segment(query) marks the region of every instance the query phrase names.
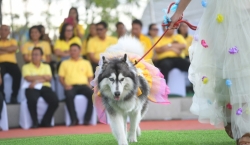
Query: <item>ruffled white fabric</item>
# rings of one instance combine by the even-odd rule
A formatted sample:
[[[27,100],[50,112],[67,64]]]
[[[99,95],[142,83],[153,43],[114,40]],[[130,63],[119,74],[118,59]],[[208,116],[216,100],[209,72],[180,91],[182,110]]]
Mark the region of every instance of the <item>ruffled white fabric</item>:
[[[193,102],[190,111],[199,116],[199,121],[205,123],[210,123],[218,127],[226,126],[228,122],[231,122],[233,135],[236,140],[246,133],[250,133],[250,39],[250,0],[208,0],[207,4],[195,35],[195,38],[192,45],[189,50],[191,63],[189,70],[189,80],[193,83],[195,94],[193,98]],[[240,52],[233,54],[229,54],[229,49],[236,46]],[[208,47],[206,48],[200,43],[204,39]],[[217,20],[218,15],[224,20],[219,23]],[[209,80],[205,84],[202,79],[205,76]],[[230,84],[226,85],[226,81],[232,82]]]

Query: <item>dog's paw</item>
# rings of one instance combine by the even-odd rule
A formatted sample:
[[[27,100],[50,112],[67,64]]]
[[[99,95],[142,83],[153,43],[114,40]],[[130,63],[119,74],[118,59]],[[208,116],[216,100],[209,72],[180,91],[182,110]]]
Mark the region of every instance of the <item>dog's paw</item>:
[[[137,138],[135,134],[130,134],[128,138],[128,141],[131,142],[137,142]]]
[[[139,126],[136,131],[136,133],[138,137],[141,136],[141,130]]]

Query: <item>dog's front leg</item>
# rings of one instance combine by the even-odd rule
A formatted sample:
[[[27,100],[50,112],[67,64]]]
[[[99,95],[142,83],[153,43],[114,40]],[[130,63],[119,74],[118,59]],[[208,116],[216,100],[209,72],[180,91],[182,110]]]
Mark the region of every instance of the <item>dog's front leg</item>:
[[[124,117],[120,114],[116,114],[114,115],[109,115],[110,120],[110,124],[112,131],[118,142],[118,145],[128,145],[128,143],[125,132],[124,123]]]
[[[129,142],[137,142],[137,136],[136,131],[139,126],[140,121],[141,119],[141,115],[140,111],[134,111],[136,112],[132,112],[130,115],[130,127],[129,134],[128,138]]]

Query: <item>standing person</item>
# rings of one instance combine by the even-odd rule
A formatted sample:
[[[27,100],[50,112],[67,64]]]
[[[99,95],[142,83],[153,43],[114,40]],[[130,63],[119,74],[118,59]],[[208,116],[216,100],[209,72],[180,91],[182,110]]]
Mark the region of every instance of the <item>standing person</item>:
[[[193,39],[193,37],[192,36],[188,34],[188,25],[185,23],[181,23],[179,28],[177,29],[177,33],[183,36],[187,43],[187,45],[184,52],[185,54],[186,59],[189,59],[189,53],[188,51],[190,46],[191,46]]]
[[[75,43],[70,46],[70,59],[63,61],[59,70],[60,81],[63,86],[64,86],[66,99],[65,100],[71,120],[71,125],[77,125],[78,121],[75,109],[74,99],[77,94],[81,94],[87,97],[88,102],[86,111],[84,119],[84,124],[88,124],[91,118],[92,113],[93,111],[93,107],[92,96],[93,92],[90,85],[90,81],[91,81],[93,77],[93,73],[91,65],[89,61],[85,60],[80,57],[81,47],[81,46]]]
[[[79,16],[77,8],[73,7],[71,8],[70,8],[68,16],[69,17],[65,19],[63,24],[61,24],[60,28],[60,32],[61,34],[62,27],[64,23],[71,24],[74,28],[74,30],[73,31],[75,36],[80,38],[81,39],[83,38],[85,30],[84,30],[83,26],[79,24]]]
[[[81,54],[83,58],[87,59],[87,45],[90,39],[96,36],[97,35],[96,28],[96,24],[92,23],[91,25],[90,23],[89,30],[89,34],[88,34],[86,39],[82,42],[82,45]]]
[[[50,66],[41,62],[43,54],[43,50],[39,47],[35,47],[32,51],[32,58],[30,63],[24,65],[22,69],[22,74],[25,80],[29,82],[30,83],[29,87],[25,90],[25,95],[27,99],[28,108],[33,122],[32,128],[37,128],[39,124],[38,125],[37,112],[37,103],[38,99],[40,96],[48,103],[48,107],[45,114],[44,115],[40,125],[44,127],[51,127],[51,122],[53,115],[58,107],[59,102],[56,94],[52,91],[50,82],[52,78],[51,69],[50,71]],[[39,83],[42,83],[42,88],[39,90],[35,88],[35,85]]]
[[[208,3],[203,2],[203,6],[206,7],[196,33],[196,38],[189,50],[191,64],[189,70],[189,76],[190,80],[194,85],[195,94],[193,99],[193,103],[190,110],[195,114],[199,115],[199,121],[210,123],[216,126],[224,125],[228,135],[236,140],[238,145],[250,145],[250,96],[250,58],[249,60],[250,44],[249,38],[250,30],[250,12],[246,6],[250,5],[249,0],[231,0],[230,2],[227,0],[209,0]],[[183,12],[191,0],[181,0],[175,13],[171,19],[172,23],[168,29],[172,29],[174,24],[181,16]]]
[[[117,22],[116,25],[116,29],[117,37],[118,39],[126,34],[126,29],[123,23],[121,22]]]
[[[7,73],[11,75],[12,79],[12,91],[10,103],[14,103],[13,104],[17,103],[17,99],[18,93],[20,87],[21,79],[21,72],[17,63],[16,56],[16,51],[18,50],[18,46],[16,40],[12,39],[8,39],[8,37],[10,33],[10,27],[6,25],[2,25],[0,28],[0,65],[1,71],[0,71],[2,79],[3,80],[4,75]],[[2,92],[2,95],[5,96],[4,91],[4,81],[1,86],[0,84],[0,92]]]

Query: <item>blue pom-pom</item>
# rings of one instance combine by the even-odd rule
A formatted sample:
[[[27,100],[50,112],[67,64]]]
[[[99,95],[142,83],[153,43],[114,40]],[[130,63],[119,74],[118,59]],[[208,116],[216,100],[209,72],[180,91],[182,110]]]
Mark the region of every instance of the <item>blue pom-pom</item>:
[[[227,79],[226,82],[226,84],[229,88],[232,84],[231,80]]]
[[[202,0],[201,4],[202,4],[203,7],[207,7],[207,1],[206,0]]]
[[[178,4],[180,3],[180,0],[176,0],[175,3]]]
[[[177,3],[176,5],[175,3],[171,8],[172,13],[173,12],[177,12],[176,11],[178,7]]]

